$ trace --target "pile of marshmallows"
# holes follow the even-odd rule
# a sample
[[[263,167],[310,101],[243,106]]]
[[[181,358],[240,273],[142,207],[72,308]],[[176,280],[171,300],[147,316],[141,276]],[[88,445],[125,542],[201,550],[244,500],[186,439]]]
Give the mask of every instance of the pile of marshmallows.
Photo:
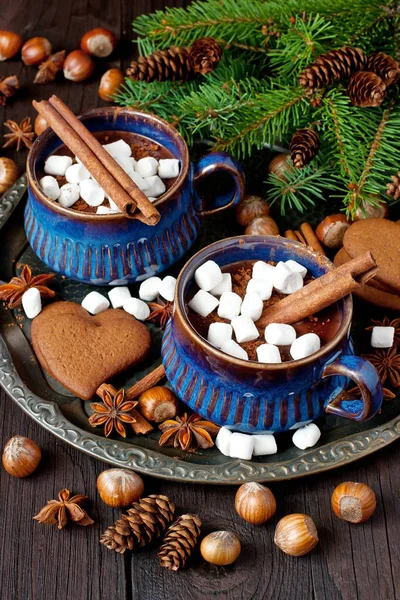
[[[232,291],[232,278],[230,273],[222,273],[216,262],[208,260],[195,271],[195,281],[200,289],[188,304],[191,309],[203,317],[207,317],[216,309],[219,317],[230,321],[230,323],[215,322],[210,324],[207,337],[208,342],[227,354],[248,361],[248,354],[239,344],[258,339],[260,335],[255,323],[261,316],[263,309],[263,301],[270,299],[274,289],[283,294],[291,294],[302,288],[307,269],[299,263],[293,260],[278,263],[274,266],[260,260],[253,265],[252,277],[248,283],[244,299]],[[264,363],[281,363],[281,356],[278,346],[290,346],[290,354],[294,360],[304,358],[319,350],[321,345],[319,336],[314,333],[308,333],[296,338],[296,331],[291,325],[272,323],[265,328],[265,342],[256,349],[258,361]],[[236,341],[231,338],[234,332]]]
[[[45,160],[44,171],[47,175],[40,179],[39,183],[44,193],[50,198],[58,201],[61,206],[69,208],[81,198],[91,207],[97,207],[96,214],[113,214],[121,212],[113,200],[108,196],[76,156],[74,161],[70,156],[52,155]],[[163,180],[178,177],[180,168],[178,159],[157,159],[150,156],[144,157],[137,161],[132,156],[131,146],[122,139],[102,146],[115,160],[136,184],[141,191],[153,202],[167,190]],[[55,176],[65,176],[67,183],[60,187]],[[110,206],[104,206],[103,203],[106,197]]]

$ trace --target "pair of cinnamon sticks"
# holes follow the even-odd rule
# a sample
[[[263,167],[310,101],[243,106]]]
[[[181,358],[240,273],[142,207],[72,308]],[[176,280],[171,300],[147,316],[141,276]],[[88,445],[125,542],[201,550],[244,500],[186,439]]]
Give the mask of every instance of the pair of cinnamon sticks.
[[[286,230],[284,236],[289,239],[299,242],[310,247],[317,252],[326,255],[325,251],[314,232],[310,224],[305,222],[300,225],[300,230]]]
[[[104,190],[107,195],[114,201],[125,216],[131,219],[137,219],[149,225],[156,225],[160,219],[160,213],[137,186],[129,176],[93,135],[63,102],[54,94],[48,101],[33,101],[33,106],[63,142],[79,159]]]

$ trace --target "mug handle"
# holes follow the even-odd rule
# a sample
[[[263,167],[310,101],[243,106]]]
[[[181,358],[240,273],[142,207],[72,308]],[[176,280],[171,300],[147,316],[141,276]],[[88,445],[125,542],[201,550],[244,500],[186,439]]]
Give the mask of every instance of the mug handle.
[[[203,178],[218,171],[223,171],[227,172],[232,176],[233,182],[233,190],[225,195],[215,197],[213,201],[215,208],[207,210],[204,209],[196,210],[201,216],[214,214],[237,204],[244,195],[245,189],[245,178],[244,173],[239,165],[229,154],[222,152],[214,152],[203,157],[195,164],[193,180],[195,187],[199,184]]]
[[[334,375],[340,375],[351,379],[358,385],[361,391],[362,397],[357,403],[362,405],[360,409],[356,412],[352,412],[340,404],[344,401],[339,396],[332,400],[326,407],[325,411],[336,416],[344,417],[359,422],[366,420],[374,416],[381,406],[383,398],[383,390],[376,370],[371,363],[360,357],[352,355],[342,355],[335,361],[325,366],[322,372],[322,378]]]

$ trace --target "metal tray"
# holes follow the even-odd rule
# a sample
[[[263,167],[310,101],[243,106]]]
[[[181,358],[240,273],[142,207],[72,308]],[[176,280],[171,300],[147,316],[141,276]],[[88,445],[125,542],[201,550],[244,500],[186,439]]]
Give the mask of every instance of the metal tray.
[[[248,481],[277,481],[330,470],[368,455],[400,438],[400,398],[384,403],[381,413],[367,423],[359,424],[329,416],[321,419],[318,423],[323,432],[319,444],[308,451],[300,451],[291,444],[291,434],[281,434],[277,437],[279,453],[273,456],[257,458],[251,461],[242,461],[225,457],[215,449],[189,454],[172,449],[158,447],[159,432],[154,432],[147,437],[131,435],[124,442],[118,436],[112,439],[103,437],[100,429],[94,429],[88,423],[90,405],[73,396],[41,370],[30,344],[30,322],[24,318],[22,310],[9,311],[0,306],[0,384],[13,400],[38,423],[55,435],[84,452],[109,463],[161,478],[179,481],[218,484],[233,484]],[[0,279],[7,281],[25,264],[29,264],[35,273],[49,271],[35,256],[27,243],[23,228],[23,208],[26,192],[26,178],[22,177],[0,200]],[[213,217],[203,223],[201,234],[191,253],[203,246],[223,237],[240,233],[233,215]],[[380,318],[380,311],[368,305],[355,302],[353,336],[357,352],[368,351],[368,337],[364,329],[370,318]],[[120,378],[114,385],[129,386],[160,363],[159,353],[161,334],[157,327],[151,326],[153,342],[152,354],[140,370]],[[88,286],[57,276],[55,286],[59,298],[80,301],[89,290]],[[308,220],[318,221],[323,213],[323,207],[306,214]],[[296,215],[290,213],[284,226],[296,227]],[[182,265],[177,265],[171,272],[176,273]]]

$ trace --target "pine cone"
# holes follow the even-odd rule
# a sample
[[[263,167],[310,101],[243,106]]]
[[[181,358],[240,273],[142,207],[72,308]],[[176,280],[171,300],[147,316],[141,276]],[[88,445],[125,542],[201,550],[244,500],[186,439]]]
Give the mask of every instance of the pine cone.
[[[110,549],[122,554],[128,549],[132,550],[138,547],[144,546],[160,536],[167,527],[173,520],[175,509],[174,503],[166,496],[153,494],[134,503],[131,508],[116,521],[113,526],[108,527],[100,539],[100,542]]]
[[[222,54],[222,49],[218,42],[213,37],[206,37],[198,40],[193,44],[190,50],[190,54],[193,70],[197,73],[206,74],[214,70],[220,61]]]
[[[150,55],[146,56],[140,56],[137,61],[132,61],[125,74],[134,81],[144,81],[149,82],[156,81],[168,81],[186,80],[193,75],[193,70],[191,64],[189,49],[182,47],[172,47],[166,50],[157,51]]]
[[[366,71],[371,71],[380,77],[387,86],[391,85],[399,80],[400,72],[400,67],[398,62],[390,56],[382,52],[375,52],[367,57]]]
[[[342,48],[319,55],[314,62],[310,63],[299,76],[299,84],[311,91],[332,85],[336,81],[341,81],[349,77],[356,71],[362,70],[365,66],[366,61],[366,57],[361,49],[345,46]]]
[[[387,184],[387,189],[386,194],[391,197],[393,197],[394,200],[398,200],[400,197],[400,172],[397,173],[399,174],[391,176],[392,182]]]
[[[314,130],[307,128],[309,129],[301,129],[295,132],[291,140],[289,148],[290,149],[292,164],[297,168],[302,168],[310,162],[317,154],[319,147],[319,139],[317,134]]]
[[[385,98],[386,90],[386,85],[379,76],[374,73],[365,71],[360,71],[353,74],[347,87],[347,93],[352,104],[358,107],[376,107],[381,105]]]
[[[168,529],[165,536],[159,552],[160,562],[161,566],[175,571],[185,566],[185,564],[197,543],[201,530],[201,520],[197,515],[191,514],[184,514],[177,519]]]

